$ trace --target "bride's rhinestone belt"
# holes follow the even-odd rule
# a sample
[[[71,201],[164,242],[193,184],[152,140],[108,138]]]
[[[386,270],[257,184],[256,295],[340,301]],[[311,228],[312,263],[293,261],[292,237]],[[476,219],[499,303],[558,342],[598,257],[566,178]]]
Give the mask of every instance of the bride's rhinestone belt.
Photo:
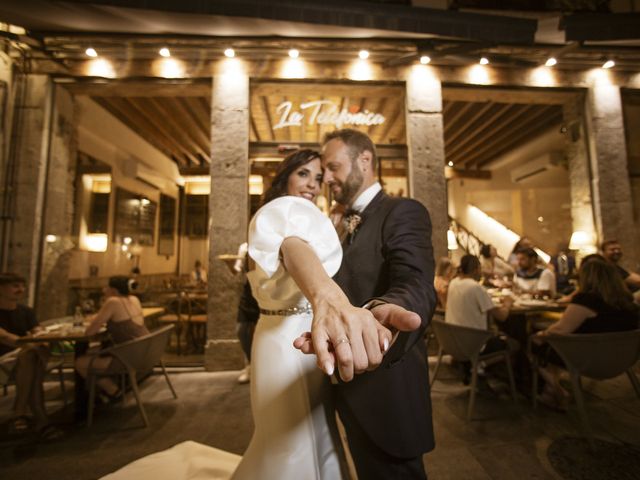
[[[273,316],[289,316],[298,314],[303,313],[312,313],[312,306],[308,303],[301,306],[297,306],[291,307],[284,309],[273,310],[265,309],[260,308],[260,313],[264,315]]]

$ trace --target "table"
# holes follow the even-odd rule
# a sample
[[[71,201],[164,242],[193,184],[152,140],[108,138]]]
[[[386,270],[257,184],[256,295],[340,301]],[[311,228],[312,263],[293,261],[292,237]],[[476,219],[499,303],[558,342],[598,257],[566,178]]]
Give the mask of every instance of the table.
[[[108,333],[104,330],[92,335],[85,335],[85,326],[75,326],[67,320],[63,322],[50,324],[42,333],[22,337],[17,340],[17,345],[28,343],[58,343],[66,341],[74,343],[74,359],[86,353],[90,342],[95,341],[100,341],[108,337]],[[74,416],[77,421],[81,421],[86,417],[88,401],[84,378],[79,375],[74,368]],[[72,317],[63,317],[67,319]]]

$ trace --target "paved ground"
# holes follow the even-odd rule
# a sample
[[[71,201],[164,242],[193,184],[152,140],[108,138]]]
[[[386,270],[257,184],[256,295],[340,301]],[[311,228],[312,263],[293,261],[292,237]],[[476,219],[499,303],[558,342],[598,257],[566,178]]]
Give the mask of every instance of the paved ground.
[[[564,414],[541,408],[534,412],[524,398],[515,406],[506,393],[506,388],[498,382],[490,382],[497,393],[482,392],[477,399],[475,419],[469,422],[464,421],[469,389],[462,385],[455,369],[444,367],[432,391],[437,449],[424,456],[430,480],[463,479],[603,479],[640,478],[640,400],[636,398],[626,376],[604,382],[585,382],[589,409],[599,441],[595,454],[590,453],[580,439],[575,408]],[[248,444],[253,427],[249,405],[249,387],[235,383],[237,372],[213,373],[191,370],[171,374],[180,398],[174,401],[161,376],[154,376],[144,382],[143,393],[152,427],[143,428],[132,398],[125,407],[106,407],[97,412],[95,425],[91,428],[70,424],[71,412],[61,408],[58,386],[53,382],[47,385],[50,411],[54,411],[54,419],[64,425],[66,437],[54,443],[40,443],[30,436],[12,437],[7,430],[8,413],[13,397],[11,389],[8,397],[0,397],[0,476],[3,480],[30,478],[41,480],[80,480],[98,478],[140,457],[169,447],[184,440],[192,440],[241,454]]]

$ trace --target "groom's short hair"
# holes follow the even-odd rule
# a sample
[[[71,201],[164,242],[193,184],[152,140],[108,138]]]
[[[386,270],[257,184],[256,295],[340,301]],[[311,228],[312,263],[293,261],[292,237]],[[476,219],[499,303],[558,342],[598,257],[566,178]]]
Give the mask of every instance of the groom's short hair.
[[[377,163],[377,156],[375,146],[369,136],[359,131],[352,129],[341,129],[325,134],[323,143],[325,144],[334,139],[339,139],[348,147],[351,159],[355,161],[362,152],[369,151],[372,155],[372,166],[375,170]]]

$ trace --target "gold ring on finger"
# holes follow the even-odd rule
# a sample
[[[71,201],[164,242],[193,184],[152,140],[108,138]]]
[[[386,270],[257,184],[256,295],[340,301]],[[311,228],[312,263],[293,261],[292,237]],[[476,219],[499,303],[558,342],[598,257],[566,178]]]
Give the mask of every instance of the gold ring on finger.
[[[334,345],[336,347],[341,344],[344,343],[350,344],[349,338],[343,337],[339,339],[338,339]]]

